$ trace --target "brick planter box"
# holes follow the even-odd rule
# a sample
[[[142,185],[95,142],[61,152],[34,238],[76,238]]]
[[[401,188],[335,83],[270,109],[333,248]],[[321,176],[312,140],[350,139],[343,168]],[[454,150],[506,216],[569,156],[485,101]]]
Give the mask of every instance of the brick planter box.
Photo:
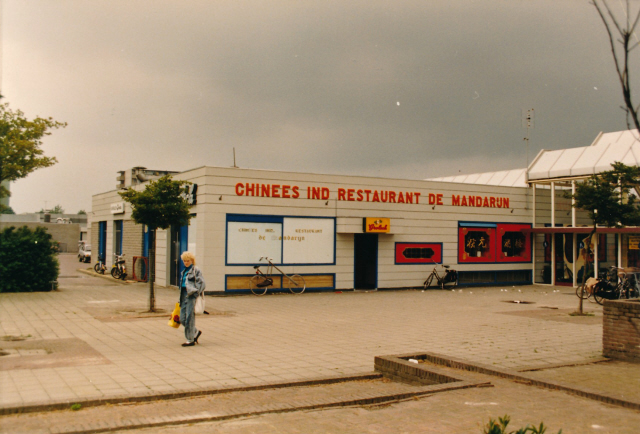
[[[611,358],[621,360],[636,362],[640,362],[640,300],[636,299],[634,300],[605,300],[603,312],[604,316],[603,323],[603,356]]]

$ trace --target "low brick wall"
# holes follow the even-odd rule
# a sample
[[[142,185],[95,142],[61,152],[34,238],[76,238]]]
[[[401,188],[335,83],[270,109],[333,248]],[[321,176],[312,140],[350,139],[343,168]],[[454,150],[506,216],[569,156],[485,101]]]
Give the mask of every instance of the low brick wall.
[[[634,300],[605,300],[604,304],[603,335],[603,355],[610,358],[628,361],[640,362],[640,300],[636,299]]]

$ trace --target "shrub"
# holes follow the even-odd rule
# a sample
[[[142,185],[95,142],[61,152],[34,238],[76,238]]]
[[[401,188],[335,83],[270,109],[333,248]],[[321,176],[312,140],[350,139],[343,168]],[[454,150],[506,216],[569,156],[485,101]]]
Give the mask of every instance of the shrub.
[[[9,227],[0,232],[0,292],[20,292],[49,291],[53,288],[51,282],[57,280],[59,272],[59,264],[54,251],[55,244],[52,240],[52,236],[42,227],[38,227],[33,231],[26,226],[19,228]]]
[[[532,425],[507,433],[506,429],[510,421],[510,416],[506,415],[503,417],[499,417],[497,421],[490,419],[484,429],[483,434],[525,434],[529,433],[534,434],[545,434],[547,427],[541,422],[539,428]],[[561,434],[562,430],[557,433]]]

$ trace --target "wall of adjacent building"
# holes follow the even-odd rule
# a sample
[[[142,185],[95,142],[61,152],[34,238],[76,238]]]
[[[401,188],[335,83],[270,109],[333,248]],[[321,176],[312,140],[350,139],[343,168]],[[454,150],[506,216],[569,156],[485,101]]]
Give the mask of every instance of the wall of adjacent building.
[[[15,227],[17,228],[25,226],[32,230],[33,230],[37,227],[42,227],[47,230],[47,232],[51,234],[53,239],[59,243],[61,253],[78,253],[78,243],[80,235],[80,225],[76,223],[68,224],[47,223],[25,222],[0,222],[0,230],[3,230],[8,227]]]

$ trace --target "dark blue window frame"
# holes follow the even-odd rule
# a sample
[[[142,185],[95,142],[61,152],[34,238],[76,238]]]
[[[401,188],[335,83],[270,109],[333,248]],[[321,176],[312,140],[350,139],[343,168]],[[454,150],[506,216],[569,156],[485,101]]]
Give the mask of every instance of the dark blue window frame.
[[[98,256],[98,260],[102,260],[103,263],[106,263],[106,248],[107,226],[107,221],[99,221],[99,235]]]
[[[243,264],[229,263],[227,256],[229,239],[228,238],[228,222],[235,222],[270,223],[276,223],[283,224],[285,218],[312,219],[322,219],[333,220],[333,226],[334,230],[333,239],[333,260],[329,263],[282,263],[282,255],[275,264],[285,266],[328,266],[336,264],[336,238],[337,234],[336,217],[301,216],[289,215],[285,216],[267,215],[237,214],[227,214],[225,226],[225,266],[243,266],[264,265],[264,263],[247,263]],[[283,253],[283,246],[284,240],[281,240],[281,256]]]
[[[114,253],[118,255],[122,255],[123,243],[123,220],[115,220],[114,222],[115,240],[116,244],[114,249]]]

